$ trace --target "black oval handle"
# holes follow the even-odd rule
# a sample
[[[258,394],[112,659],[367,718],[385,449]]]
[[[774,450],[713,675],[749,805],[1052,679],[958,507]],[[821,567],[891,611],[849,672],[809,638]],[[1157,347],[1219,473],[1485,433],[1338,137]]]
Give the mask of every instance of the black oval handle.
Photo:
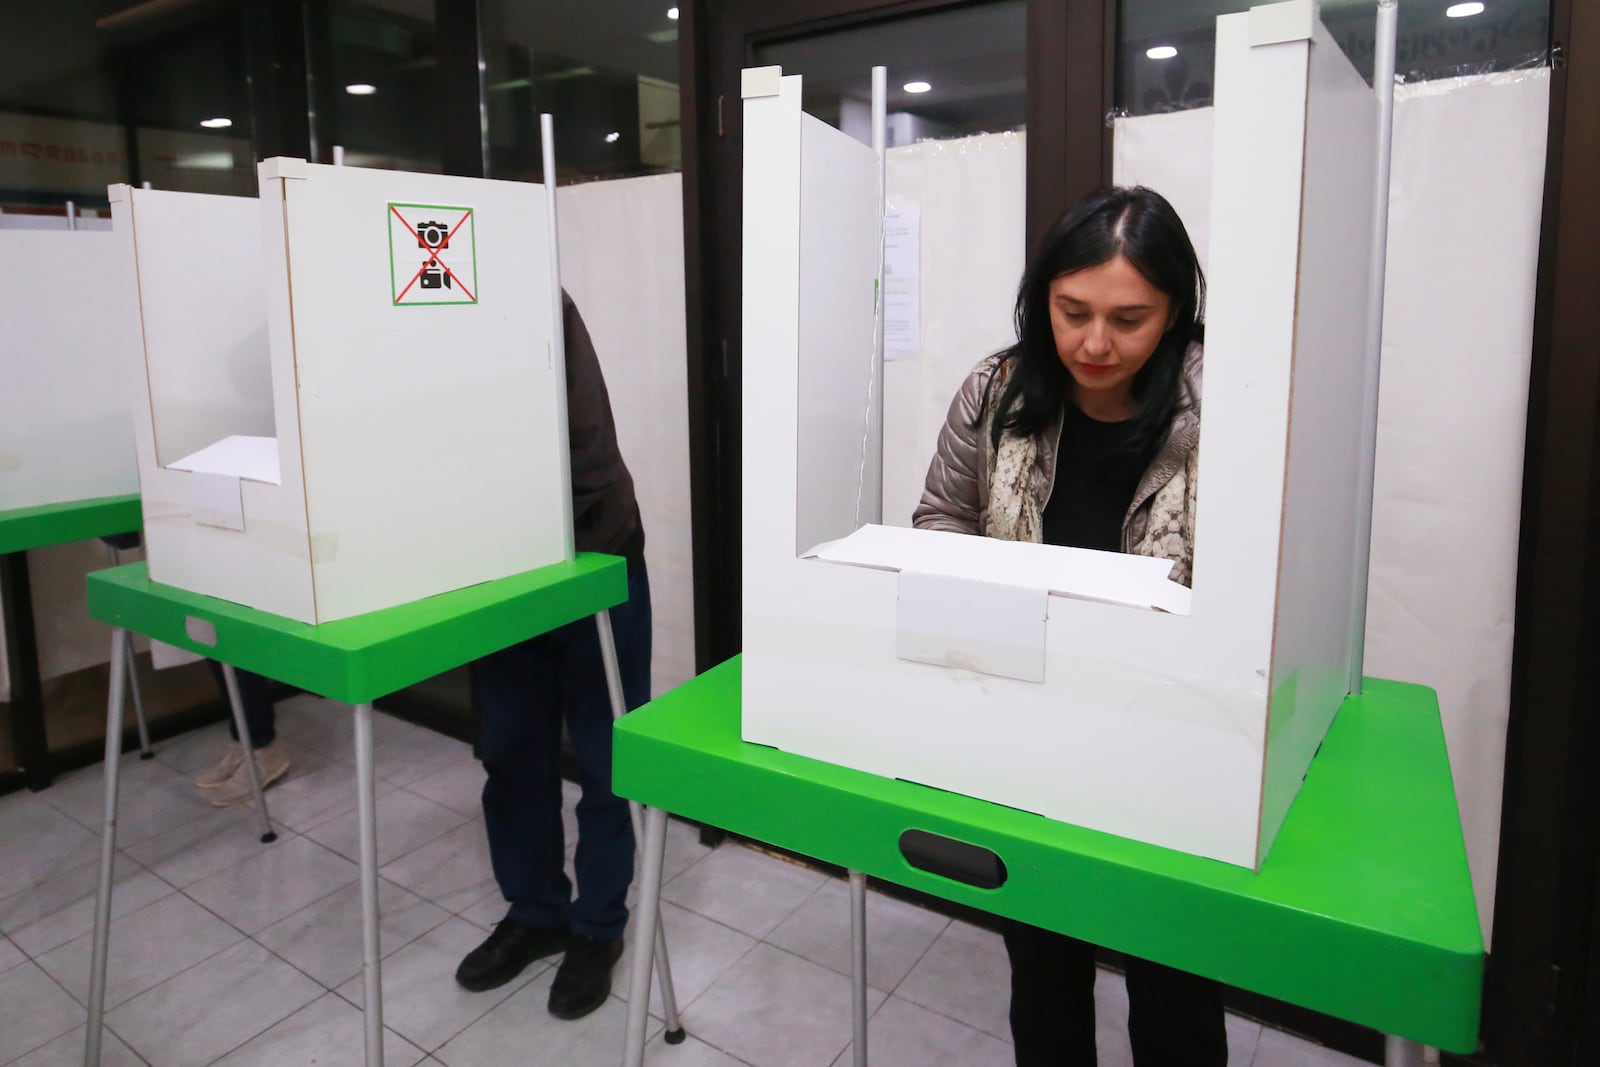
[[[990,849],[918,829],[908,829],[899,837],[899,848],[906,861],[915,868],[979,888],[996,889],[1004,885],[1007,878],[1007,869],[1001,857]]]

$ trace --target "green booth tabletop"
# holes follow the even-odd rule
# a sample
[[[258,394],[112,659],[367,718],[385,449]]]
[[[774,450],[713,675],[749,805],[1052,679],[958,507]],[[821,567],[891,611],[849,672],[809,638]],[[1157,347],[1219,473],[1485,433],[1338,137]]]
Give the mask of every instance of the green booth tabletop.
[[[143,562],[92,573],[87,580],[90,615],[105,622],[350,705],[366,703],[508,646],[623,603],[627,597],[626,562],[621,557],[581,552],[576,559],[350,618],[315,626],[151,581]]]
[[[142,524],[139,494],[128,494],[0,511],[0,555],[36,548],[139,530]]]
[[[1450,1052],[1476,1049],[1484,951],[1436,697],[1427,687],[1370,679],[1362,696],[1346,698],[1260,873],[1065,824],[965,796],[841,767],[740,741],[740,664],[736,657],[628,715],[615,726],[614,789],[629,799],[938,897],[1061,932]],[[900,835],[913,828],[991,849],[1007,866],[1004,885],[987,890],[911,866],[899,850]]]

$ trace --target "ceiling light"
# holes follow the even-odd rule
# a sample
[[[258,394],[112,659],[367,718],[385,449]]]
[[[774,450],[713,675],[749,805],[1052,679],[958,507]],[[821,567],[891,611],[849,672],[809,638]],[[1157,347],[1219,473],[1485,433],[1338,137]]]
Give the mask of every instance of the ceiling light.
[[[1154,46],[1146,51],[1147,58],[1154,60],[1164,60],[1174,58],[1177,54],[1177,49],[1171,45]]]
[[[903,90],[908,93],[917,94],[929,92],[932,88],[931,84],[925,81],[914,81],[903,84]]]
[[[613,131],[606,134],[604,139],[606,143],[616,143],[620,138],[620,132],[616,131]]]
[[[1463,18],[1481,14],[1485,9],[1485,4],[1480,2],[1469,2],[1451,5],[1445,11],[1446,16],[1452,18]]]
[[[222,129],[231,127],[232,123],[231,119],[223,117],[217,117],[203,120],[199,123],[202,127],[210,129]]]
[[[671,20],[677,20],[680,16],[679,7],[673,7],[668,9],[667,14],[667,18]]]
[[[377,91],[377,87],[368,83],[353,83],[345,86],[345,90],[348,94],[358,96],[366,96],[375,94]]]

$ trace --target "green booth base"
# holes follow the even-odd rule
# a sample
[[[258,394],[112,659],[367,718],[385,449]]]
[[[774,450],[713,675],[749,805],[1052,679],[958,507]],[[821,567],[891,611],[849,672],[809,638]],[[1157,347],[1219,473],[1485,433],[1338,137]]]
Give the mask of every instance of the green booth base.
[[[614,789],[632,800],[896,884],[1183,969],[1411,1041],[1463,1054],[1477,1048],[1484,951],[1436,697],[1425,687],[1375,679],[1344,702],[1260,873],[1163,849],[940,790],[844,768],[740,740],[741,665],[736,657],[623,718],[615,728]],[[985,889],[912,866],[900,850],[901,834],[916,829],[993,850],[1007,871],[1000,888]]]
[[[5,510],[0,510],[0,555],[36,548],[140,530],[142,523],[140,498],[137,493]]]
[[[312,625],[151,581],[143,562],[92,573],[87,580],[90,615],[101,621],[347,704],[364,704],[528,638],[607,610],[627,599],[626,561],[620,557],[582,552],[575,559],[344,620]]]

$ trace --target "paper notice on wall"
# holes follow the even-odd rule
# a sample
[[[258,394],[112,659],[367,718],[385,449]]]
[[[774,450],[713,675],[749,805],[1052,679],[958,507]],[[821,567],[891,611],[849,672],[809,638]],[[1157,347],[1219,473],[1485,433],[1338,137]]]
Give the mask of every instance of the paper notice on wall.
[[[920,350],[920,209],[914,202],[891,201],[885,220],[884,247],[884,360],[914,359]]]

